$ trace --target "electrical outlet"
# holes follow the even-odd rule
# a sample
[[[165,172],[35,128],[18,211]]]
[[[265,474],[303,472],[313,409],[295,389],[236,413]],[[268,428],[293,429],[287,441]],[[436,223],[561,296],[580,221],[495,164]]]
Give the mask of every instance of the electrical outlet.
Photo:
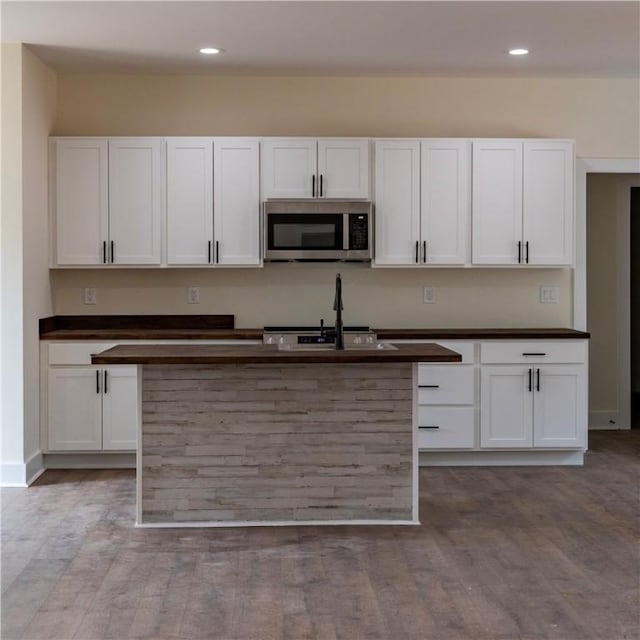
[[[187,291],[187,302],[190,304],[200,304],[200,291],[199,287],[189,287]]]
[[[423,289],[423,304],[430,304],[436,302],[436,297],[435,288],[431,286],[425,286]]]
[[[97,305],[97,297],[96,288],[92,287],[87,287],[83,289],[83,301],[85,305]]]
[[[548,303],[557,304],[559,301],[559,286],[551,286],[541,285],[540,288],[540,303]]]

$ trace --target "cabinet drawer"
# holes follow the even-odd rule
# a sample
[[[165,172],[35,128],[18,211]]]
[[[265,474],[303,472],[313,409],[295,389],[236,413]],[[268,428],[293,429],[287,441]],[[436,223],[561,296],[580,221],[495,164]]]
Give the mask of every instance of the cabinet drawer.
[[[49,345],[49,365],[87,365],[91,364],[91,355],[99,353],[115,346],[115,343],[93,343],[80,342],[76,343],[54,343]]]
[[[445,367],[437,365],[418,365],[418,404],[474,404],[474,366],[462,365]]]
[[[507,342],[485,343],[481,344],[481,363],[581,363],[586,361],[586,341],[570,341],[548,342],[534,341],[536,342]]]
[[[472,448],[474,444],[474,407],[442,407],[420,406],[418,410],[418,449],[447,448]]]

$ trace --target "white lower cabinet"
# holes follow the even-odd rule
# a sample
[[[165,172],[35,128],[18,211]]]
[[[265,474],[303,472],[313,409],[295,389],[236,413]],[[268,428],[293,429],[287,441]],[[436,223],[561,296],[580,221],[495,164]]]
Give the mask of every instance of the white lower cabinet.
[[[419,364],[417,368],[414,406],[418,448],[425,453],[429,451],[441,456],[447,451],[479,461],[485,456],[492,461],[505,459],[490,456],[508,456],[509,452],[538,451],[538,455],[554,455],[587,448],[587,340],[560,340],[496,340],[479,343],[447,341],[438,343],[460,353],[463,359],[460,364]],[[458,464],[468,459],[457,457]]]
[[[473,448],[475,444],[475,422],[474,418],[475,390],[475,369],[473,364],[419,364],[417,375],[417,413],[418,449],[460,449]],[[463,354],[463,362],[467,361],[469,349],[461,344],[459,352]],[[455,351],[456,345],[445,345]]]
[[[137,428],[137,367],[131,366],[100,368],[89,366],[73,367],[51,367],[48,372],[48,451],[59,451],[135,450],[136,446]]]
[[[581,448],[586,446],[587,408],[586,366],[578,364],[563,365],[559,364],[532,363],[519,364],[483,365],[481,375],[481,416],[480,443],[482,448]]]

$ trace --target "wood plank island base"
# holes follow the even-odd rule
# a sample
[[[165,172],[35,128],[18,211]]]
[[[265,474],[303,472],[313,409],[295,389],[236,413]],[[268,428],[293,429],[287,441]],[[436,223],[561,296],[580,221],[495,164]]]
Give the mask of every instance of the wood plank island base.
[[[299,524],[418,524],[417,470],[417,439],[413,416],[415,361],[459,361],[460,355],[437,345],[422,344],[376,353],[368,351],[281,352],[270,346],[208,347],[197,345],[157,347],[119,346],[92,357],[95,364],[142,363],[139,368],[140,392],[140,416],[137,477],[138,526],[237,526]],[[301,354],[312,362],[298,361]]]

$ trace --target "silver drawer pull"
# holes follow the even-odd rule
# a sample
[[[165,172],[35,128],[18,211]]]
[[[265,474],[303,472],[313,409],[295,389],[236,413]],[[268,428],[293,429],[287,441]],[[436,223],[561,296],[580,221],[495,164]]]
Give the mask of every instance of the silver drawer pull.
[[[419,388],[429,388],[436,389],[440,387],[440,385],[418,385]]]
[[[440,428],[440,426],[438,425],[427,425],[423,426],[419,426],[419,429],[428,429],[435,430]]]

